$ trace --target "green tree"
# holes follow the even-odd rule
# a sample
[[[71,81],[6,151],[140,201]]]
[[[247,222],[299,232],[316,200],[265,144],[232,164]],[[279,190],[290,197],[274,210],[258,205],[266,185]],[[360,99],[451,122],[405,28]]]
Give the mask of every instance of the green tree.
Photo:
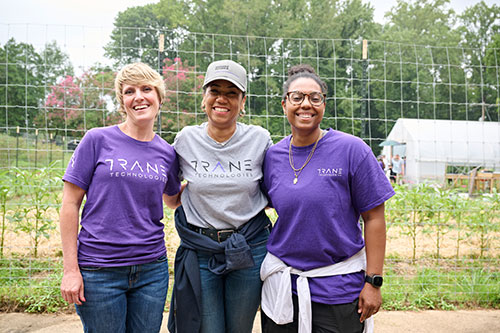
[[[74,71],[68,55],[60,49],[55,41],[53,41],[46,44],[45,47],[40,54],[40,57],[43,63],[38,64],[41,72],[42,78],[46,85],[50,85],[54,84],[61,78],[69,75],[73,75]]]
[[[105,46],[105,55],[115,61],[115,65],[120,66],[137,61],[141,61],[148,64],[154,68],[160,68],[158,42],[159,34],[165,29],[169,28],[169,21],[159,18],[155,13],[154,8],[158,5],[154,4],[149,4],[144,6],[131,7],[119,13],[114,23],[115,27],[112,32],[110,37],[111,41]],[[172,39],[166,38],[168,43]]]
[[[461,44],[466,55],[465,62],[469,88],[467,92],[467,96],[470,102],[478,104],[473,107],[472,113],[473,121],[483,117],[487,120],[491,120],[498,121],[498,116],[489,111],[495,111],[497,102],[498,92],[498,74],[492,76],[488,69],[487,64],[498,67],[498,63],[493,63],[493,59],[484,58],[489,54],[491,57],[494,52],[489,46],[494,44],[494,42],[500,32],[500,6],[495,4],[489,7],[483,0],[475,5],[467,8],[460,17],[460,25],[458,29],[462,37]]]
[[[355,133],[351,119],[359,107],[358,103],[353,103],[353,99],[359,98],[360,85],[355,83],[360,72],[351,61],[354,49],[359,57],[359,44],[353,43],[354,39],[375,37],[381,28],[373,22],[373,8],[359,0],[315,0],[311,1],[301,0],[280,1],[264,0],[189,0],[185,1],[161,0],[158,4],[130,8],[118,15],[110,43],[107,47],[107,55],[119,63],[140,59],[145,60],[148,54],[147,62],[151,64],[162,63],[164,57],[169,59],[180,58],[193,66],[197,74],[202,74],[211,61],[226,58],[230,58],[241,63],[251,71],[247,103],[247,121],[265,126],[278,137],[288,134],[281,117],[267,117],[281,114],[280,98],[282,85],[288,67],[301,62],[309,62],[323,77],[333,77],[337,68],[340,79],[327,80],[331,93],[337,94],[333,103],[328,103],[329,115],[350,120],[327,125]],[[157,53],[159,33],[165,34],[165,53]],[[319,63],[310,59],[319,55],[323,60]],[[339,39],[333,48],[331,39]],[[149,33],[139,39],[136,34]],[[122,27],[140,27],[135,30]]]
[[[38,66],[42,62],[41,58],[32,45],[25,43],[17,43],[14,39],[10,39],[0,50],[0,105],[2,105],[0,112],[0,123],[2,127],[13,130],[16,126],[25,127],[30,127],[38,111],[39,102],[43,99],[43,77]]]
[[[16,42],[12,37],[0,50],[0,106],[0,126],[10,131],[17,126],[22,127],[32,127],[46,93],[46,87],[55,83],[57,79],[66,73],[71,74],[72,68],[67,55],[60,50],[55,42],[48,43],[39,54],[31,44]]]
[[[371,42],[369,46],[369,73],[371,81],[369,89],[371,118],[389,119],[389,123],[378,121],[370,121],[371,137],[385,138],[390,130],[394,121],[399,118],[448,119],[465,119],[465,106],[464,88],[465,74],[460,65],[463,60],[463,53],[456,48],[461,38],[455,28],[457,19],[455,12],[450,8],[449,0],[422,0],[410,1],[398,0],[396,4],[386,15],[388,22],[384,26],[380,37],[383,42]]]
[[[457,18],[454,10],[450,8],[450,0],[418,0],[410,2],[405,0],[397,0],[397,4],[386,15],[389,21],[384,28],[383,39],[398,42],[402,42],[414,44],[440,46],[456,46],[459,41],[459,36],[455,33],[453,28],[456,22]]]
[[[486,50],[486,54],[484,59],[484,63],[486,68],[486,82],[490,83],[492,87],[496,87],[497,94],[500,90],[500,75],[499,71],[500,61],[500,34],[498,34],[493,37],[493,41],[489,44]],[[497,95],[495,105],[496,103],[496,120],[500,119],[500,95]],[[493,113],[488,113],[489,117],[493,117]]]

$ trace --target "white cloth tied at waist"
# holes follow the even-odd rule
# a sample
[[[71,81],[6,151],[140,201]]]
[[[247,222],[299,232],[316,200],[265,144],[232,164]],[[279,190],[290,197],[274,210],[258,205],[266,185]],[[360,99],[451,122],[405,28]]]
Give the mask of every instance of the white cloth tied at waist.
[[[268,252],[262,264],[260,272],[260,277],[263,282],[262,293],[261,307],[265,314],[276,323],[281,325],[289,323],[293,321],[293,308],[291,278],[291,274],[298,275],[297,282],[297,289],[299,308],[298,314],[299,320],[298,333],[312,333],[312,320],[311,297],[308,279],[310,277],[321,277],[337,275],[348,274],[366,270],[366,255],[365,248],[364,248],[351,257],[341,262],[327,266],[321,267],[307,271],[302,271],[286,265],[282,260]],[[374,326],[373,316],[365,320],[364,333],[372,333]]]

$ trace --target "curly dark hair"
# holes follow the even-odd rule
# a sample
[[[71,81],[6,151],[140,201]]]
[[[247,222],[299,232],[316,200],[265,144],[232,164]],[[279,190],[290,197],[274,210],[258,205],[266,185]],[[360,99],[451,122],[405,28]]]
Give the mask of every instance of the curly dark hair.
[[[291,67],[288,71],[288,78],[283,85],[283,96],[282,94],[283,102],[286,98],[286,95],[288,91],[290,84],[297,79],[302,78],[309,78],[314,80],[321,88],[322,93],[327,94],[327,86],[325,82],[321,80],[314,70],[313,67],[307,64],[300,64]]]

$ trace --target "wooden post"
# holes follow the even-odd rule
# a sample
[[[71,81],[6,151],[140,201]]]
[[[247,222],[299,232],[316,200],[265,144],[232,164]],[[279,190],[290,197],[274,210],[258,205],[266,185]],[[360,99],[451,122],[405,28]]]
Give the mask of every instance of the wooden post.
[[[38,148],[37,150],[38,136],[38,129],[35,130],[35,136],[36,134],[35,139],[35,169],[37,166],[37,152]]]
[[[164,52],[164,34],[160,34],[159,37],[159,41],[158,39],[159,44],[158,46],[159,52]]]
[[[20,128],[21,127],[17,126],[16,131],[16,167],[18,167],[19,150],[19,140]]]
[[[362,43],[362,58],[363,60],[367,60],[368,48],[367,40],[363,40]]]
[[[367,70],[368,66],[367,57],[367,51],[368,53],[367,46],[368,48],[367,40],[363,40],[362,43],[362,93],[363,101],[361,107],[361,139],[365,140],[366,134],[366,119],[368,102],[367,83]]]

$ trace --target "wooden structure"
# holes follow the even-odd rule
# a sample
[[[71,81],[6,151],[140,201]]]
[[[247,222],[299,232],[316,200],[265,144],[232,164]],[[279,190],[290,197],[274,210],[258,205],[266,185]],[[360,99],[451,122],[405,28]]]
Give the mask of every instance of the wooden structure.
[[[484,172],[474,169],[468,174],[445,174],[445,180],[448,185],[452,187],[458,187],[467,188],[469,195],[475,192],[488,193],[493,193],[493,189],[496,188],[497,192],[500,192],[500,173]]]

